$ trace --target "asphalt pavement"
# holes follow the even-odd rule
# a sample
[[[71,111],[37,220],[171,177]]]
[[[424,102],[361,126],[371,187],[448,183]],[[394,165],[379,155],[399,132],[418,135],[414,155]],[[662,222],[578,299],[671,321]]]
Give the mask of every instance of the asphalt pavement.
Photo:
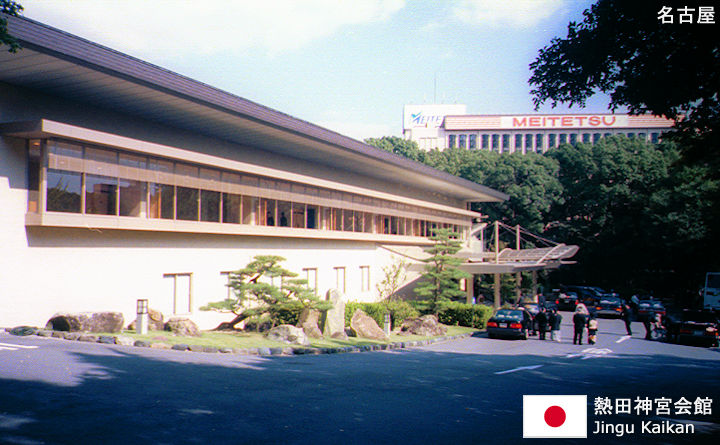
[[[475,444],[556,443],[548,439],[523,439],[523,394],[577,394],[588,395],[588,439],[566,439],[561,443],[707,443],[720,435],[720,350],[646,341],[641,323],[633,323],[634,337],[627,338],[622,321],[601,319],[597,345],[573,345],[569,312],[564,314],[562,343],[536,340],[490,340],[483,334],[477,337],[409,349],[311,356],[265,357],[198,353],[103,345],[36,337],[16,337],[0,333],[0,444],[186,444],[198,443],[367,444],[382,443]],[[629,399],[712,400],[709,412],[662,416],[656,413],[604,415],[594,413],[595,399]],[[667,422],[693,425],[692,434],[652,434],[639,431],[641,421]],[[593,433],[595,422],[637,424],[635,434]]]

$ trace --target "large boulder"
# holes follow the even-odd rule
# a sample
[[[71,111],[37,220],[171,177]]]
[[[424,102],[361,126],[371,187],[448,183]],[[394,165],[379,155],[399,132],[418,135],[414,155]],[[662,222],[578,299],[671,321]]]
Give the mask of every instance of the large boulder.
[[[438,318],[434,315],[427,315],[417,318],[406,319],[400,328],[401,333],[424,336],[441,336],[446,334],[447,328],[438,322]]]
[[[165,323],[163,314],[160,311],[150,308],[148,309],[149,321],[148,329],[152,331],[160,331],[164,330]],[[136,330],[136,324],[137,320],[133,320],[127,327],[128,330]]]
[[[111,333],[120,332],[124,324],[124,318],[121,312],[100,312],[96,313],[86,312],[81,313],[56,313],[47,323],[45,329],[59,331],[78,332]]]
[[[378,325],[372,317],[368,316],[365,312],[360,309],[356,309],[356,310],[352,317],[350,325],[353,332],[359,337],[383,341],[387,341],[388,337],[382,329]]]
[[[270,340],[293,344],[306,346],[310,344],[309,340],[303,329],[292,325],[280,325],[271,329],[265,334]]]
[[[197,325],[191,320],[187,318],[172,318],[166,322],[164,326],[164,330],[169,331],[178,336],[189,336],[200,337],[201,335],[200,331]]]
[[[319,311],[305,308],[301,313],[298,322],[296,326],[302,328],[305,333],[308,337],[317,339],[322,337],[322,333],[318,327],[318,323],[320,315]]]
[[[338,289],[330,289],[327,293],[327,299],[334,306],[323,314],[323,323],[322,334],[327,337],[332,337],[336,334],[345,332],[345,303],[343,299],[343,295]]]

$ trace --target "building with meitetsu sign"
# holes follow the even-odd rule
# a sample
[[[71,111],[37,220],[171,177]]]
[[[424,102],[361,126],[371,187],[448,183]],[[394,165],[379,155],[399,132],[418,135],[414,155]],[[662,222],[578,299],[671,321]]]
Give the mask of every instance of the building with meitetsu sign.
[[[431,244],[427,237],[437,226],[451,228],[460,233],[470,250],[483,250],[469,234],[482,215],[469,209],[469,203],[500,201],[507,197],[498,191],[438,171],[34,21],[7,16],[9,31],[23,45],[19,53],[0,52],[0,258],[2,307],[0,326],[43,325],[55,312],[120,311],[128,321],[135,318],[136,299],[149,299],[149,306],[168,316],[188,316],[205,329],[232,318],[225,314],[198,311],[201,306],[227,297],[228,272],[244,267],[256,254],[285,256],[285,267],[300,274],[319,295],[338,288],[346,300],[369,301],[376,299],[376,283],[382,279],[382,268],[403,255],[402,249],[420,249]]]
[[[615,135],[623,135],[630,138],[637,138],[657,144],[664,133],[673,126],[673,121],[662,117],[647,115],[609,114],[547,114],[497,115],[467,115],[465,105],[406,105],[404,109],[403,134],[405,138],[417,142],[420,148],[427,150],[431,149],[462,148],[472,150],[486,150],[504,153],[544,152],[561,144],[596,143],[602,138]]]

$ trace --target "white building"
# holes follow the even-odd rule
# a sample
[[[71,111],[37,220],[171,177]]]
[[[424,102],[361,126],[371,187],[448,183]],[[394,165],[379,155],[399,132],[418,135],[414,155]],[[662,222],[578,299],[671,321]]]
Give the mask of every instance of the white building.
[[[375,283],[382,279],[382,267],[394,259],[390,247],[426,246],[432,227],[452,227],[466,236],[479,213],[467,210],[470,203],[505,200],[505,194],[430,168],[28,19],[8,17],[9,32],[17,38],[24,49],[13,55],[0,47],[0,293],[1,297],[0,326],[42,325],[56,312],[121,310],[127,321],[135,318],[136,299],[144,298],[167,316],[188,315],[205,329],[231,316],[198,311],[201,305],[227,297],[227,272],[243,267],[257,254],[277,254],[286,258],[285,267],[300,274],[321,295],[331,288],[341,289],[349,300],[375,300]]]
[[[596,143],[600,138],[621,134],[631,138],[636,137],[657,144],[663,133],[672,127],[673,121],[665,118],[647,115],[636,116],[624,114],[552,114],[500,115],[474,115],[464,114],[465,105],[406,105],[404,111],[403,134],[406,139],[416,141],[421,149],[429,150],[436,148],[441,149],[455,147],[473,150],[490,150],[504,153],[523,152],[544,152],[561,144]]]

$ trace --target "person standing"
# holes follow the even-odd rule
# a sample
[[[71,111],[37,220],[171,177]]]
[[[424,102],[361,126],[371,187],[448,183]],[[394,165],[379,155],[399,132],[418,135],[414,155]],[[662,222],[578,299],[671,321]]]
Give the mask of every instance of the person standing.
[[[653,322],[655,321],[656,316],[652,306],[650,306],[647,313],[642,316],[642,322],[646,331],[645,340],[653,340],[651,335]]]
[[[545,340],[548,323],[548,318],[547,313],[545,307],[541,306],[539,312],[536,317],[538,324],[539,336],[539,340]]]
[[[574,335],[573,344],[582,344],[582,339],[583,333],[587,325],[587,318],[589,313],[585,305],[581,303],[577,305],[573,318],[574,331]]]
[[[594,315],[590,315],[588,323],[588,344],[593,345],[596,343],[597,339],[598,322]]]
[[[633,316],[632,311],[629,305],[625,302],[622,309],[621,317],[625,324],[626,332],[628,336],[632,336],[632,332],[631,325]]]
[[[558,313],[557,309],[554,308],[551,313],[550,320],[551,336],[551,340],[554,341],[561,342],[561,335],[560,330],[562,318],[562,315]]]

